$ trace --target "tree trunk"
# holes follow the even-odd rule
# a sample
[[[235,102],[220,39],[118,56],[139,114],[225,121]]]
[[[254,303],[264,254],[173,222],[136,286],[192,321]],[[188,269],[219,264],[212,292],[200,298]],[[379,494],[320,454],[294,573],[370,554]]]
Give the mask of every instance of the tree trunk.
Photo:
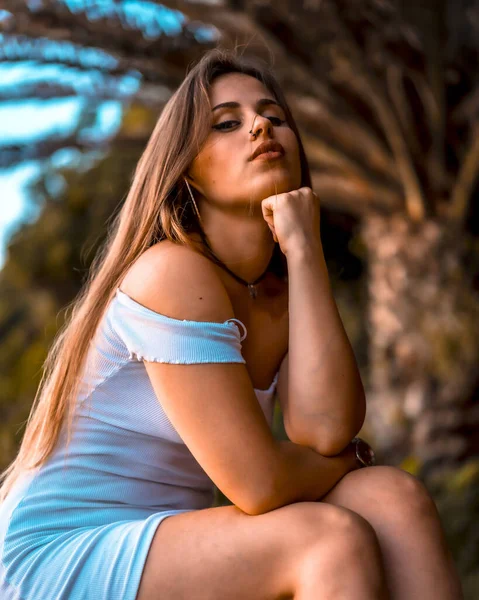
[[[376,446],[381,461],[396,465],[407,458],[421,477],[430,480],[457,467],[459,462],[479,454],[479,298],[466,266],[473,248],[471,239],[464,234],[458,239],[448,224],[438,219],[413,224],[404,214],[387,215],[368,214],[361,223],[362,238],[368,250],[369,304],[368,322],[370,374],[368,388],[368,411],[365,426]]]

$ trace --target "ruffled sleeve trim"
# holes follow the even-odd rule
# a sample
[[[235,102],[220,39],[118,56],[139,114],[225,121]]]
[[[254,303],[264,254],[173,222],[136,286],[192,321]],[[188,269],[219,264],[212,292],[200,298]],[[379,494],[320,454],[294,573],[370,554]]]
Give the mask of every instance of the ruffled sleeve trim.
[[[246,362],[241,353],[241,343],[247,336],[246,326],[238,319],[231,318],[221,322],[183,320],[172,318],[152,310],[135,301],[118,287],[114,298],[117,302],[114,314],[116,327],[130,354],[130,359],[135,358],[155,362],[166,362],[180,364],[186,364],[208,362]],[[239,324],[243,329],[243,335],[241,335]]]

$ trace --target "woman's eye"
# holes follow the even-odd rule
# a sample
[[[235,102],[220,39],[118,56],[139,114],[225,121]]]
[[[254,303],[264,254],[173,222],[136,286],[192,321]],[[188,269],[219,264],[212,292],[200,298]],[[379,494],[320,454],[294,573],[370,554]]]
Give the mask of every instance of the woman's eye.
[[[230,123],[238,123],[237,121],[229,120],[224,122],[222,122],[212,127],[215,129],[226,129],[225,125],[227,125]]]
[[[215,129],[229,129],[231,128],[226,126],[231,123],[240,123],[237,121],[233,120],[230,120],[223,122],[212,127]],[[271,117],[268,117],[273,124],[277,125],[281,125],[287,121],[281,119],[281,118],[273,116],[269,116]]]
[[[281,119],[278,117],[267,117],[273,122],[275,120],[277,125],[280,125],[286,122],[286,121]]]

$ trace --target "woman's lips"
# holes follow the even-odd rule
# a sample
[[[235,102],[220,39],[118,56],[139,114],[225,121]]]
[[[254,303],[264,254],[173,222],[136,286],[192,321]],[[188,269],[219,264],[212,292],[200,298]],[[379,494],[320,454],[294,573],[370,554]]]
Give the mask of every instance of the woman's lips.
[[[285,154],[285,151],[283,147],[278,141],[270,139],[261,143],[255,150],[250,157],[249,160],[253,160],[261,154],[269,152],[280,152],[281,154]]]
[[[254,161],[259,160],[272,160],[280,158],[281,158],[285,155],[281,152],[277,151],[267,151],[269,152],[264,152],[259,154],[258,156],[253,159]]]

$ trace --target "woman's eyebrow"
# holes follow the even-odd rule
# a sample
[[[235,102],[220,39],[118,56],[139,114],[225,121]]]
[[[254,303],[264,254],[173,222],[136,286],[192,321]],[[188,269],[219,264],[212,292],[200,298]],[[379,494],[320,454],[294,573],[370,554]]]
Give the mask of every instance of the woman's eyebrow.
[[[230,101],[219,104],[212,109],[212,112],[218,109],[223,108],[237,108],[241,106],[238,102],[234,101]],[[281,108],[278,102],[272,99],[266,98],[261,98],[256,103],[257,108],[273,104]]]

